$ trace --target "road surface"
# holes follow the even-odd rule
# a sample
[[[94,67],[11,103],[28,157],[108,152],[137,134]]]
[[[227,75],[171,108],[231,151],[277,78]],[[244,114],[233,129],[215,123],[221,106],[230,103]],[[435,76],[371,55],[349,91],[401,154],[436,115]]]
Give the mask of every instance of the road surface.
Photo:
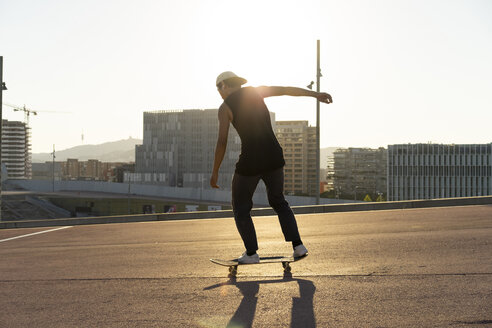
[[[240,256],[243,250],[233,219],[213,219],[78,226],[0,230],[0,326],[9,327],[398,327],[492,327],[492,206],[457,207],[301,215],[297,216],[302,238],[311,253],[308,258],[292,265],[292,275],[284,275],[280,264],[271,264],[239,267],[238,279],[227,279],[227,268],[209,263],[209,257],[228,258]],[[261,256],[291,253],[291,246],[283,241],[276,216],[255,218]]]

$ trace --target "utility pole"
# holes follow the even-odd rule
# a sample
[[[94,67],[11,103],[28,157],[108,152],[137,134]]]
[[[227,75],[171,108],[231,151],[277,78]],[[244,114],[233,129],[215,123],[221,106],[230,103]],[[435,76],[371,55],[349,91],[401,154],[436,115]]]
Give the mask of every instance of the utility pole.
[[[55,191],[55,157],[55,146],[53,143],[53,150],[52,155],[53,159],[52,170],[52,188],[53,194]]]
[[[2,97],[3,95],[3,91],[7,89],[3,81],[3,56],[0,56],[0,222],[2,219],[1,212],[1,208],[2,186],[2,174],[1,170],[2,166],[1,154],[2,138],[2,132],[3,118],[2,113],[3,101]]]
[[[320,102],[321,101],[317,100],[316,107],[316,205],[320,205]],[[320,40],[317,40],[317,68],[316,79],[317,77],[316,88],[317,92],[320,92],[320,80],[321,76],[320,61]]]

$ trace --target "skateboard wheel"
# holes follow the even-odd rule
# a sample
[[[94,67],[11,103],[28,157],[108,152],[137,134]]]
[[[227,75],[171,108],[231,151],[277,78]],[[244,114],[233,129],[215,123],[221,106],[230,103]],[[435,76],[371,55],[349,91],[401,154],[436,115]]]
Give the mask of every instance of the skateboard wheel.
[[[229,270],[230,275],[235,276],[237,273],[237,266],[231,266],[230,265]]]

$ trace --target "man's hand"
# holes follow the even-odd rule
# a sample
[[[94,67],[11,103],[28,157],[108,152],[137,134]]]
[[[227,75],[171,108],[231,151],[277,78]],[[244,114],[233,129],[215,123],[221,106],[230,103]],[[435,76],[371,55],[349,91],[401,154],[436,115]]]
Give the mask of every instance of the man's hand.
[[[210,185],[213,189],[214,188],[218,189],[220,187],[217,185],[218,177],[218,173],[212,173],[212,175],[210,179]]]
[[[315,98],[319,101],[324,103],[329,104],[333,102],[332,99],[331,95],[327,93],[318,93]]]

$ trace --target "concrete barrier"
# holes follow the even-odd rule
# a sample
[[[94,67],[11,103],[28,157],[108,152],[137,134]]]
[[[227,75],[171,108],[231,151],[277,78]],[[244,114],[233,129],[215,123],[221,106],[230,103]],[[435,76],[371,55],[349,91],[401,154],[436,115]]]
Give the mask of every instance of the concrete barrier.
[[[169,213],[138,215],[74,218],[42,220],[8,221],[0,222],[0,229],[37,227],[81,225],[94,224],[119,223],[157,221],[223,218],[232,218],[234,213],[230,210],[223,211],[190,212],[176,213]],[[485,196],[481,197],[457,198],[442,199],[402,201],[394,202],[382,202],[347,204],[325,205],[299,206],[292,207],[295,214],[303,214],[361,211],[388,210],[422,208],[477,205],[488,205],[492,204],[492,196]],[[270,208],[252,209],[252,216],[268,216],[275,215],[275,212]]]
[[[31,191],[42,192],[75,191],[86,192],[119,194],[125,197],[131,195],[156,197],[178,199],[191,202],[200,201],[207,201],[213,203],[231,203],[231,190],[215,189],[179,188],[155,185],[117,183],[98,181],[55,181],[54,186],[51,181],[43,180],[7,180],[5,184]],[[286,196],[287,201],[292,205],[297,206],[302,206],[316,203],[315,197],[290,196]],[[269,206],[266,193],[258,189],[253,196],[253,203],[260,206]],[[353,203],[358,201],[322,198],[320,200],[322,204],[328,204]]]

